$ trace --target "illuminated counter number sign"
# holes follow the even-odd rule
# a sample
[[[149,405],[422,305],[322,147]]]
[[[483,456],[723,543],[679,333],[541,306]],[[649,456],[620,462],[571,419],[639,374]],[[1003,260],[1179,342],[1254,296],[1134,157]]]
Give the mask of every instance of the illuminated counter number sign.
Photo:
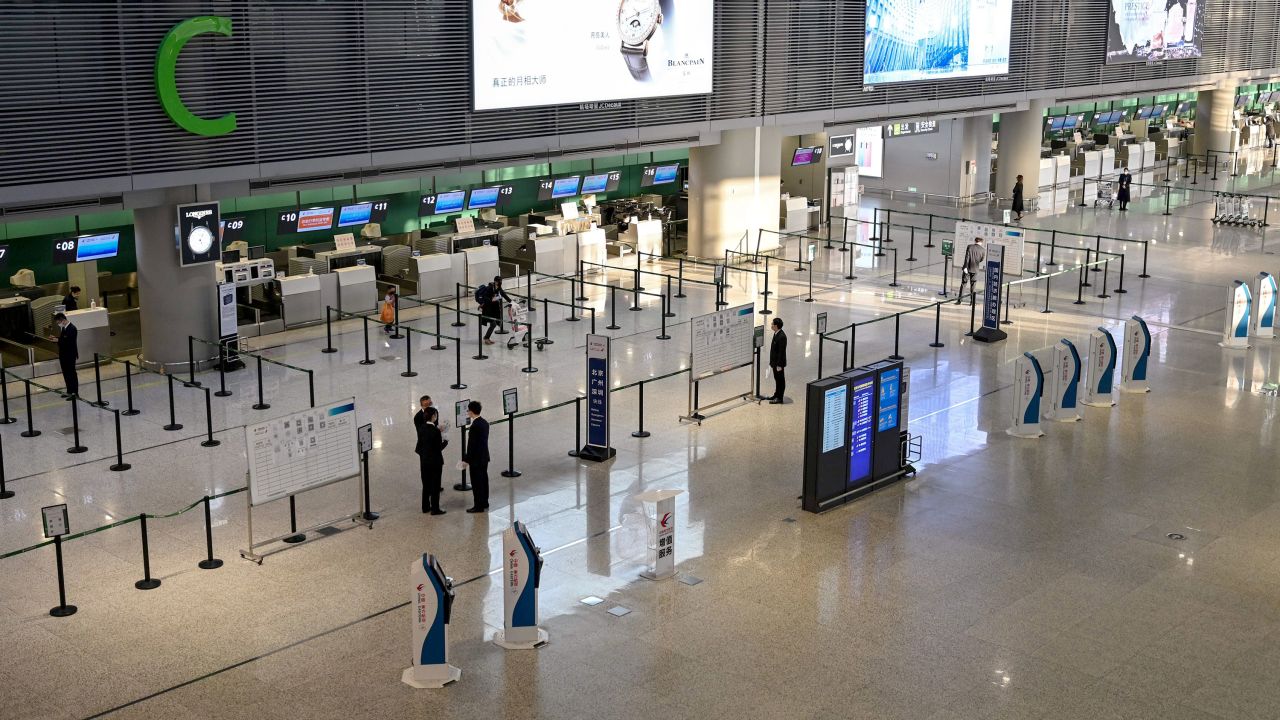
[[[211,33],[230,37],[232,33],[232,23],[230,17],[214,16],[202,16],[186,20],[173,27],[165,37],[158,50],[155,66],[155,79],[157,95],[164,112],[176,125],[194,134],[209,137],[223,136],[232,132],[237,128],[236,113],[229,113],[214,119],[202,118],[191,112],[182,101],[177,85],[177,65],[180,54],[187,43],[200,35]]]

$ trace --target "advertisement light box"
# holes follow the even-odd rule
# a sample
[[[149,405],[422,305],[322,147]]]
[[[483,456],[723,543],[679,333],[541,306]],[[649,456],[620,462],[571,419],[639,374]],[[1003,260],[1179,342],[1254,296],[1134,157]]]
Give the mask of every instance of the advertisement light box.
[[[474,110],[483,110],[711,93],[712,89],[714,0],[682,0],[673,3],[660,0],[559,0],[553,3],[527,0],[471,0],[471,33]]]
[[[899,2],[895,0],[868,0],[866,9],[863,84],[870,86],[889,83],[1008,74],[1012,0],[922,0],[918,2]]]
[[[1204,27],[1204,3],[1199,0],[1171,0],[1153,3],[1149,0],[1110,0],[1106,64],[1117,64],[1180,59],[1201,57]]]

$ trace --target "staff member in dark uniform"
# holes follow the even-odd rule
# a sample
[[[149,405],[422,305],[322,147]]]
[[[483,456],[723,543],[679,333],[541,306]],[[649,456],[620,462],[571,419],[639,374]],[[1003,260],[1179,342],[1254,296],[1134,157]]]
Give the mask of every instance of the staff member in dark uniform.
[[[58,347],[58,358],[66,389],[66,399],[71,400],[78,395],[78,376],[76,370],[76,364],[78,359],[77,328],[70,322],[65,314],[60,312],[54,315],[54,319],[60,330],[56,340]]]
[[[488,511],[489,485],[487,470],[490,459],[488,444],[489,434],[489,424],[481,415],[482,407],[479,402],[473,400],[468,403],[467,414],[470,421],[464,460],[470,472],[473,494],[473,507],[467,509],[466,513],[479,513]]]
[[[440,505],[441,481],[444,461],[442,451],[448,444],[448,440],[442,437],[438,424],[438,411],[433,407],[428,406],[417,414],[424,417],[420,424],[415,420],[417,427],[417,440],[415,451],[420,456],[420,471],[423,490],[421,511],[435,516],[446,514]]]
[[[1130,202],[1131,194],[1132,176],[1128,168],[1124,167],[1118,179],[1118,188],[1116,198],[1119,204],[1121,211],[1127,211],[1127,206]]]
[[[1015,185],[1012,191],[1012,209],[1016,214],[1015,221],[1021,221],[1024,210],[1024,192],[1023,175],[1017,175]]]
[[[772,370],[775,383],[775,392],[769,400],[770,404],[782,404],[785,390],[785,377],[787,337],[782,329],[784,324],[780,318],[776,317],[772,320],[771,326],[774,332],[771,340],[769,354],[769,363]]]
[[[79,286],[71,286],[67,295],[63,299],[63,305],[66,311],[71,311],[78,310],[78,299],[81,289]]]

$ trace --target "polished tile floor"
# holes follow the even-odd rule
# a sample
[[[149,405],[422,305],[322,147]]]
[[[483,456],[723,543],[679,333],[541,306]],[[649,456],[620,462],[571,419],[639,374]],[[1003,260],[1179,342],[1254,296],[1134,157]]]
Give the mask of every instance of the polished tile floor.
[[[0,718],[154,717],[251,718],[443,717],[1058,718],[1280,718],[1280,491],[1274,398],[1258,391],[1280,378],[1280,354],[1271,340],[1239,352],[1217,347],[1228,282],[1280,268],[1265,251],[1263,231],[1213,226],[1194,204],[1172,215],[1071,208],[1026,221],[1028,226],[1152,237],[1150,279],[1125,278],[1128,293],[1100,299],[1097,279],[1077,307],[1075,275],[1052,285],[1046,315],[1042,280],[1014,288],[1009,341],[990,347],[968,341],[969,307],[946,305],[940,314],[941,349],[932,349],[935,311],[903,316],[900,348],[912,370],[910,429],[925,439],[919,476],[819,517],[799,510],[802,410],[798,404],[735,406],[694,427],[676,422],[688,402],[685,375],[654,380],[645,387],[645,439],[635,439],[636,389],[613,395],[615,460],[599,465],[572,460],[573,410],[559,407],[516,421],[515,481],[495,475],[506,460],[506,425],[494,428],[493,513],[465,515],[469,497],[447,489],[443,518],[420,515],[410,416],[418,395],[429,392],[446,409],[467,396],[496,408],[503,388],[517,387],[525,409],[569,401],[583,390],[583,322],[568,324],[554,308],[548,327],[555,344],[532,358],[539,373],[524,374],[525,353],[494,346],[475,361],[474,324],[462,329],[464,390],[453,391],[454,354],[411,340],[415,378],[403,378],[406,345],[372,332],[367,366],[357,324],[335,327],[336,354],[322,354],[323,328],[292,332],[288,344],[254,341],[271,358],[314,370],[317,399],[356,396],[361,420],[374,423],[373,506],[384,514],[372,530],[350,524],[269,555],[261,567],[238,558],[247,533],[243,493],[211,501],[214,546],[225,566],[205,572],[202,508],[149,522],[153,592],[133,589],[143,570],[136,521],[72,540],[65,545],[69,600],[81,609],[70,619],[46,615],[57,599],[51,548],[0,559]],[[165,514],[245,484],[244,423],[307,406],[304,374],[269,364],[263,374],[267,411],[257,411],[253,370],[226,377],[233,396],[211,403],[217,448],[203,448],[203,394],[179,386],[175,406],[184,430],[167,433],[166,387],[151,375],[134,383],[141,414],[122,423],[130,472],[111,473],[113,431],[101,418],[85,420],[86,455],[67,455],[67,405],[40,394],[32,398],[38,438],[21,438],[26,407],[12,403],[18,423],[0,428],[12,498],[0,501],[0,555],[40,541],[39,507],[67,501],[75,532],[146,513]],[[1113,410],[1086,409],[1083,423],[1049,425],[1040,441],[1008,438],[1012,358],[1102,325],[1115,330],[1132,313],[1148,318],[1153,334],[1151,395],[1121,396]],[[771,265],[771,303],[792,333],[788,394],[794,401],[817,372],[816,312],[828,312],[832,328],[935,302],[943,268],[935,246],[900,264],[896,289],[888,257],[822,250],[819,242],[810,304],[807,273]],[[410,658],[405,570],[421,552],[435,553],[458,585],[450,639],[461,682],[442,691],[411,690],[398,679]],[[498,581],[502,529],[513,519],[523,519],[547,554],[540,609],[552,643],[538,651],[504,651],[488,642],[503,622]],[[689,345],[688,317],[711,309],[712,292],[690,282],[661,342],[657,298],[644,297],[642,313],[619,309],[614,375],[621,385],[681,370]],[[638,491],[680,488],[678,570],[701,584],[639,580],[646,538]],[[357,510],[357,486],[344,482],[299,497],[299,523],[308,525]],[[859,328],[855,361],[867,363],[893,351],[892,322]],[[279,503],[254,512],[260,538],[287,530],[287,510]],[[760,277],[732,271],[730,302],[759,300]],[[703,389],[714,396],[743,392],[751,377],[743,370]],[[954,216],[967,211],[868,199],[874,205]],[[103,391],[114,406],[124,402],[123,383],[113,372]],[[607,290],[592,288],[600,331],[607,323]],[[434,329],[430,310],[404,313],[414,328]],[[535,286],[538,297],[568,298],[567,286]],[[613,271],[604,281],[630,285],[630,275]],[[710,278],[705,269],[684,268],[690,281]],[[828,343],[825,367],[840,362]],[[842,280],[850,260],[858,280]]]

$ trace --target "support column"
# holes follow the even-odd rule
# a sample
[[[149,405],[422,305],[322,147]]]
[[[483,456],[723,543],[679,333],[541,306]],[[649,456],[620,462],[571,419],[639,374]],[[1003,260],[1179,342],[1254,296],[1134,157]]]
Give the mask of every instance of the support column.
[[[1239,83],[1238,79],[1229,77],[1218,81],[1214,90],[1202,91],[1198,93],[1195,117],[1195,126],[1191,144],[1193,154],[1202,155],[1207,151],[1230,151],[1236,148],[1233,114],[1236,93]]]
[[[1032,100],[1025,111],[1001,113],[997,150],[996,195],[1001,198],[1010,198],[1018,174],[1024,175],[1024,194],[1027,201],[1038,194],[1040,150],[1043,128],[1043,113],[1046,105],[1044,101]]]
[[[134,209],[135,238],[142,344],[141,362],[154,369],[162,367],[171,372],[185,370],[188,364],[188,336],[210,339],[217,338],[216,287],[213,265],[208,264],[185,268],[180,266],[175,230],[178,218],[175,204]],[[217,351],[198,344],[196,348],[197,365],[216,356]]]
[[[959,170],[961,177],[959,196],[966,197],[989,192],[991,177],[992,137],[993,119],[991,115],[980,115],[953,121],[960,124],[961,153]]]
[[[722,131],[719,145],[690,148],[689,193],[689,253],[695,257],[722,258],[726,249],[737,249],[745,231],[749,240],[749,247],[754,249],[759,229],[778,230],[780,191],[780,165],[782,132],[775,126]],[[766,235],[761,240],[761,250],[777,246],[777,236]]]

